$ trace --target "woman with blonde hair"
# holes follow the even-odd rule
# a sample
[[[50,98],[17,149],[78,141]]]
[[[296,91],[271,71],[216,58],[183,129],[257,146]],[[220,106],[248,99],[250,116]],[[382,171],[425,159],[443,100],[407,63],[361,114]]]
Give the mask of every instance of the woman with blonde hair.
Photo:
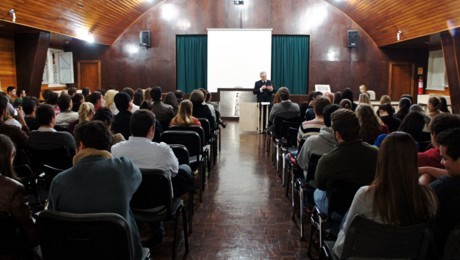
[[[191,101],[189,100],[183,100],[179,105],[179,107],[177,115],[171,120],[170,125],[171,126],[175,125],[182,126],[187,126],[196,125],[201,126],[200,122],[196,117],[192,116],[193,110],[193,105]]]
[[[358,102],[360,104],[371,104],[369,96],[367,93],[363,93],[359,95]]]
[[[386,103],[390,103],[391,105],[391,99],[389,95],[382,95],[380,99],[380,104],[382,105]]]
[[[114,116],[118,114],[119,111],[118,110],[116,107],[114,100],[115,95],[119,92],[118,91],[113,89],[109,89],[105,94],[104,96],[105,106],[109,108]]]
[[[95,113],[95,109],[93,104],[90,102],[83,102],[80,106],[79,110],[78,111],[79,118],[78,120],[71,123],[70,123],[68,128],[70,133],[73,133],[74,130],[78,124],[83,124],[81,123],[87,122],[92,120]]]
[[[333,251],[338,257],[341,257],[343,246],[347,238],[347,231],[355,216],[358,215],[376,222],[390,225],[397,229],[400,227],[409,226],[428,222],[435,217],[437,209],[437,200],[435,195],[431,189],[418,184],[417,151],[416,145],[414,140],[409,134],[402,132],[392,132],[382,143],[378,155],[375,178],[371,185],[361,187],[357,192],[350,208],[342,229],[339,234],[334,246]]]

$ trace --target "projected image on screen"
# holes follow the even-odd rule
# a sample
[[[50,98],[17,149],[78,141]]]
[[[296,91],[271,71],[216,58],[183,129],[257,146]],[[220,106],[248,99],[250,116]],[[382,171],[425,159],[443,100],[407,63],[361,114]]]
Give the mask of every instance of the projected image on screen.
[[[252,89],[254,86],[255,81],[259,80],[259,72],[266,71],[270,80],[271,62],[271,45],[272,29],[208,29],[208,80],[207,84],[209,92],[217,92],[217,88],[233,88],[238,87]]]

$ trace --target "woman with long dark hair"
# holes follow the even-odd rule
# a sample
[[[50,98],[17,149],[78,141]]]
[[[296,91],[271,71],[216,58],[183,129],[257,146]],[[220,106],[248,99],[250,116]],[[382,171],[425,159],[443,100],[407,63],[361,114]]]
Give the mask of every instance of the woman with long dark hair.
[[[435,195],[431,189],[418,184],[417,151],[414,139],[408,134],[403,132],[393,132],[383,141],[379,151],[375,178],[371,185],[362,187],[357,191],[345,221],[343,228],[339,233],[338,238],[334,246],[333,251],[340,258],[348,229],[356,214],[376,222],[390,225],[395,228],[413,225],[430,221],[435,216],[437,209],[437,200]]]

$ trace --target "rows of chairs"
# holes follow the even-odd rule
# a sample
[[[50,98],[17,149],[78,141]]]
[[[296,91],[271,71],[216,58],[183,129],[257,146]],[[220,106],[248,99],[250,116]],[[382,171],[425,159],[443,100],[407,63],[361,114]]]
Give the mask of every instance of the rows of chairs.
[[[334,181],[328,184],[331,188],[328,192],[329,205],[327,214],[321,213],[315,206],[313,195],[315,189],[314,178],[317,164],[322,155],[312,154],[309,159],[308,170],[305,177],[303,171],[298,165],[294,151],[298,150],[296,138],[301,121],[296,118],[275,118],[271,131],[265,131],[264,148],[271,159],[275,169],[281,179],[287,197],[291,202],[291,217],[298,227],[301,240],[305,239],[305,224],[309,224],[307,252],[310,257],[314,248],[320,259],[338,259],[331,252],[340,229],[341,220],[345,215],[349,208],[356,192],[361,187],[351,183],[340,181]],[[395,229],[389,225],[379,224],[358,216],[353,221],[348,231],[341,259],[358,258],[392,258],[415,259],[426,259],[432,238],[430,227],[428,223]],[[443,259],[460,259],[460,225],[459,223],[451,233],[445,248]]]

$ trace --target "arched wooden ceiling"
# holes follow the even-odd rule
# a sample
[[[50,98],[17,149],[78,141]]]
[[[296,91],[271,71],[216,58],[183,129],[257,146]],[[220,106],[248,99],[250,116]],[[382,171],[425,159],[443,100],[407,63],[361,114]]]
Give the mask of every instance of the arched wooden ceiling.
[[[0,20],[11,22],[12,18],[8,13],[9,9],[14,9],[16,14],[16,23],[22,25],[59,34],[80,38],[77,34],[77,30],[91,31],[94,36],[96,42],[110,45],[137,19],[154,6],[166,0],[40,0],[1,0],[0,5]],[[397,43],[396,33],[401,30],[400,41],[404,41],[444,31],[450,28],[460,27],[460,0],[408,0],[404,1],[392,0],[324,0],[342,11],[353,20],[375,41],[378,46],[384,46]]]

